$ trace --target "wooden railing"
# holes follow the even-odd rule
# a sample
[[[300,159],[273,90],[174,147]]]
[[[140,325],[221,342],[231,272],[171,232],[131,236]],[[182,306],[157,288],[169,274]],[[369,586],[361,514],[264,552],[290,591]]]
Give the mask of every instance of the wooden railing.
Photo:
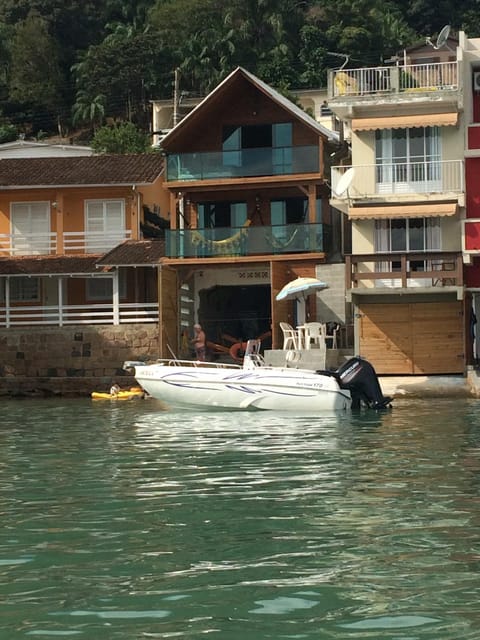
[[[385,289],[424,287],[428,288],[450,286],[459,287],[463,286],[463,262],[461,253],[453,252],[414,252],[410,253],[391,253],[356,255],[346,255],[346,286],[347,290],[362,288],[387,288]]]

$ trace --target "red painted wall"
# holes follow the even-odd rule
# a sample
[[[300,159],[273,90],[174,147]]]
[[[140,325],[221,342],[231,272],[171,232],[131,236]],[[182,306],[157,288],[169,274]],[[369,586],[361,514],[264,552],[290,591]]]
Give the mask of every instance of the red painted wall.
[[[466,213],[466,218],[480,218],[480,158],[465,158],[465,167]]]

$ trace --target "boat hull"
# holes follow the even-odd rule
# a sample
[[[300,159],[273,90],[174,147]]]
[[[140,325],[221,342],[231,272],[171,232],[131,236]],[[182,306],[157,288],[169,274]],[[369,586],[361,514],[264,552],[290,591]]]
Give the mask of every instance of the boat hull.
[[[343,411],[351,407],[351,396],[348,390],[340,388],[336,379],[330,375],[317,374],[313,371],[273,367],[261,367],[248,370],[240,368],[236,369],[226,369],[213,367],[173,366],[161,364],[135,366],[135,378],[145,391],[151,396],[173,406],[209,409],[244,410],[312,411],[317,412]]]

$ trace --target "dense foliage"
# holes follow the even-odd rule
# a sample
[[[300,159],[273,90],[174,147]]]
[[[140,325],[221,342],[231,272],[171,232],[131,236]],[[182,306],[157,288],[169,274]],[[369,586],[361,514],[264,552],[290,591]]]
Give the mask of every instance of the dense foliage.
[[[150,100],[172,98],[175,69],[179,70],[181,91],[188,95],[204,95],[237,66],[241,65],[282,91],[326,86],[327,69],[339,66],[347,56],[350,66],[376,65],[403,48],[435,37],[444,25],[451,24],[453,33],[463,29],[470,38],[480,34],[480,17],[477,0],[408,0],[295,0],[0,0],[0,128],[4,135],[14,127],[18,134],[39,137],[48,134],[72,135],[83,131],[83,141],[90,141],[96,130],[109,121],[130,123],[147,132],[150,122]]]

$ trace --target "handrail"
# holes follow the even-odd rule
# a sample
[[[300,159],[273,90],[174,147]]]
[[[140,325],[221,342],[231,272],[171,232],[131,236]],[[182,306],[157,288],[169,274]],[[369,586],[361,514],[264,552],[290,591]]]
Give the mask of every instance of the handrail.
[[[346,289],[366,289],[370,287],[405,288],[422,286],[428,288],[442,286],[463,287],[463,265],[462,254],[458,252],[451,252],[428,251],[418,252],[362,254],[350,255],[345,256],[346,264]],[[392,264],[399,265],[395,269]]]

